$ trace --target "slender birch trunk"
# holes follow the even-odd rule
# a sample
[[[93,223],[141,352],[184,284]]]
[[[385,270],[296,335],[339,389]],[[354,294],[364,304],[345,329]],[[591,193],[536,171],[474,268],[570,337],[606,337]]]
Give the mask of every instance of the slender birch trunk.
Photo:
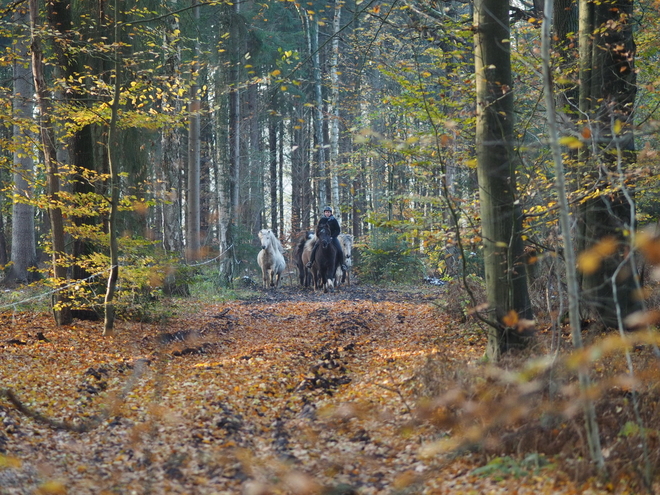
[[[553,0],[545,0],[544,16],[542,34],[543,80],[549,132],[549,138],[555,170],[555,187],[558,198],[560,223],[564,247],[564,255],[566,266],[567,292],[572,339],[574,347],[578,349],[583,347],[581,332],[579,304],[579,288],[576,265],[576,256],[571,234],[571,223],[562,154],[559,142],[556,108],[552,77],[550,52],[551,36],[550,29],[553,6]],[[591,384],[588,372],[583,369],[578,369],[578,375],[582,396],[588,442],[591,458],[601,472],[605,470],[604,458],[602,454],[598,426],[593,401],[588,398],[587,394]]]
[[[335,13],[333,23],[333,33],[329,71],[330,79],[330,92],[328,106],[328,111],[330,127],[330,132],[329,165],[331,177],[331,201],[335,211],[335,216],[339,216],[340,212],[339,177],[339,74],[338,66],[339,60],[339,33],[341,26],[341,12],[343,0],[335,0]]]
[[[310,37],[310,49],[312,57],[313,67],[314,101],[315,108],[314,119],[314,137],[317,161],[318,179],[318,197],[321,208],[328,203],[327,176],[325,152],[325,143],[323,129],[324,119],[323,108],[322,85],[319,48],[319,34],[320,28],[317,21],[312,19],[310,23],[309,35]]]

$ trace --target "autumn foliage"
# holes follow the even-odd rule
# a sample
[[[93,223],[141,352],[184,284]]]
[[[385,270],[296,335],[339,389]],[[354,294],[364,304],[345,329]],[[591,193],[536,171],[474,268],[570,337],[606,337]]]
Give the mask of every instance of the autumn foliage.
[[[557,356],[547,354],[549,332],[539,332],[536,347],[525,355],[509,356],[496,368],[483,362],[485,336],[471,320],[462,325],[437,308],[448,295],[445,287],[398,291],[355,286],[334,294],[312,295],[297,287],[263,291],[249,299],[211,305],[171,302],[175,317],[162,324],[121,322],[114,338],[101,338],[100,323],[77,321],[72,326],[56,328],[48,314],[4,312],[0,332],[1,383],[0,480],[3,494],[31,493],[74,494],[147,493],[245,494],[454,493],[583,493],[634,492],[640,488],[642,463],[646,450],[654,468],[658,462],[657,373],[654,335],[641,332],[627,339],[585,334],[593,345],[574,355],[566,344]],[[590,367],[600,380],[588,396],[596,401],[611,479],[599,482],[586,460],[580,404],[584,398],[572,377],[579,366]],[[628,351],[638,371],[631,378],[623,351]]]

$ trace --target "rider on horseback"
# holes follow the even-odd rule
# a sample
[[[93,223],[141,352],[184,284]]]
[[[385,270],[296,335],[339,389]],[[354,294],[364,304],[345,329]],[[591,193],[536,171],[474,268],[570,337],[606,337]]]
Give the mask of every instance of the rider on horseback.
[[[337,238],[341,232],[340,226],[336,218],[334,217],[332,207],[326,206],[323,211],[324,217],[319,220],[319,224],[317,226],[317,231],[322,221],[327,222],[333,242],[337,250],[338,256],[340,259],[340,265],[343,271],[347,272],[347,267],[345,263],[343,250]],[[311,268],[314,261],[319,242],[316,242],[311,252],[310,259],[306,265],[307,268]]]

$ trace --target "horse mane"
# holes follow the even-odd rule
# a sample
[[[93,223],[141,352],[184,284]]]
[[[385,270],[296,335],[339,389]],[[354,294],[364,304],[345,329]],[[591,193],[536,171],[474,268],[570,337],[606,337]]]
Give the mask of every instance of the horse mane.
[[[273,237],[274,235],[276,242],[277,240],[276,244],[281,254],[286,254],[286,251],[283,245],[277,237],[273,232]]]
[[[264,235],[270,236],[271,240],[281,254],[286,254],[286,251],[278,237],[275,234],[272,230],[273,229],[262,229],[259,235],[263,235],[264,231],[268,232]]]

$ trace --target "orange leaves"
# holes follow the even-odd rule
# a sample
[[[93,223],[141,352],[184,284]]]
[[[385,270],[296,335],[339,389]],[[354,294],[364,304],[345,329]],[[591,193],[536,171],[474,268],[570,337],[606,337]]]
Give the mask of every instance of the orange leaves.
[[[156,325],[122,322],[113,341],[101,337],[96,324],[79,323],[76,328],[58,329],[48,323],[50,315],[30,317],[0,320],[0,344],[13,337],[29,342],[14,355],[4,351],[0,380],[13,383],[31,404],[56,403],[48,412],[74,419],[110,408],[112,415],[96,429],[83,435],[52,431],[9,413],[26,435],[11,435],[7,450],[12,457],[0,457],[0,468],[23,469],[36,458],[46,459],[53,468],[41,479],[65,482],[25,488],[31,493],[96,493],[231,493],[320,493],[345,481],[369,493],[389,493],[393,490],[421,493],[489,493],[489,488],[469,474],[476,467],[472,459],[438,457],[466,440],[479,442],[486,430],[476,423],[498,408],[499,389],[490,376],[470,377],[474,373],[483,373],[484,367],[473,365],[483,355],[486,337],[476,329],[463,326],[438,310],[434,303],[446,295],[445,288],[402,294],[390,289],[359,288],[359,297],[347,301],[343,293],[318,300],[303,295],[281,303],[265,296],[204,307],[186,299],[178,317]],[[426,379],[450,386],[434,392],[427,408],[418,404],[421,383]],[[524,328],[526,321],[513,311],[504,318],[511,328]],[[521,387],[520,381],[532,382],[540,373],[533,369],[520,380],[505,382],[506,388]],[[50,344],[35,344],[34,327],[48,335]],[[432,360],[438,366],[424,378],[421,370]],[[141,374],[135,373],[137,358],[145,361]],[[175,349],[194,348],[199,352],[173,354]],[[499,488],[519,486],[519,479],[506,486],[506,479]]]
[[[636,239],[637,243],[637,247],[649,263],[656,265],[660,264],[660,237],[648,233],[644,231],[638,233]]]
[[[518,313],[514,310],[510,310],[507,315],[506,315],[502,318],[502,322],[508,327],[512,328],[516,326],[519,320],[518,315]]]
[[[519,332],[523,333],[527,331],[531,330],[535,327],[536,323],[535,321],[522,318],[519,318],[519,314],[514,310],[510,310],[502,319],[502,322],[506,327],[515,329]]]

